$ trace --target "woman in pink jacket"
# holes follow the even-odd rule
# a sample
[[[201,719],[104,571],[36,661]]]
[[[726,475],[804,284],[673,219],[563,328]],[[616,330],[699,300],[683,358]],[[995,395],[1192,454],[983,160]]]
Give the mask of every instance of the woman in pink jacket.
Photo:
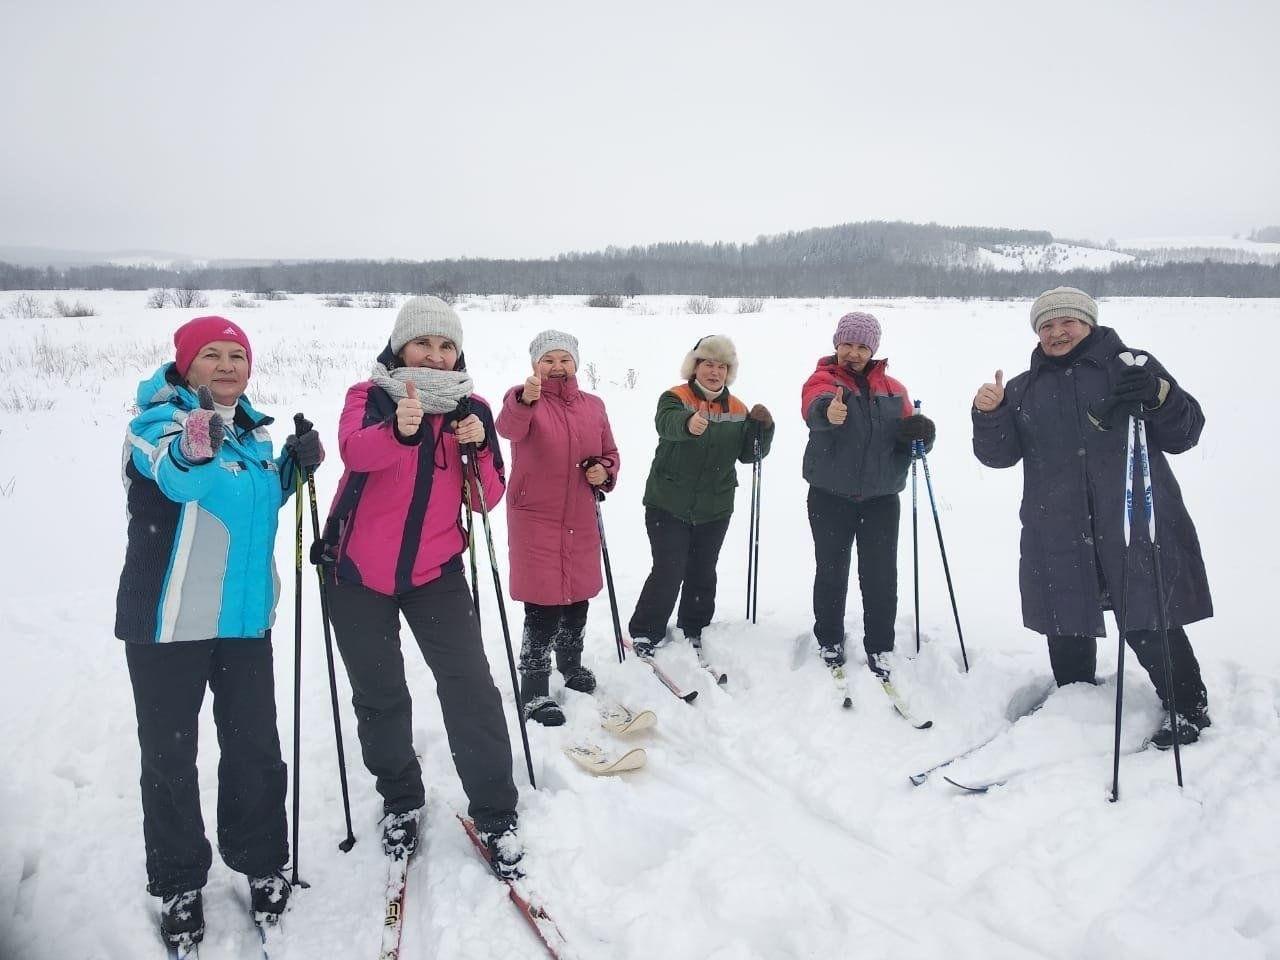
[[[473,393],[462,352],[462,325],[451,307],[437,297],[419,296],[406,301],[399,313],[387,347],[374,366],[371,378],[350,388],[339,424],[339,449],[345,468],[325,529],[325,558],[330,582],[329,605],[337,643],[350,678],[363,758],[384,800],[383,849],[392,857],[408,857],[416,847],[424,787],[412,740],[412,702],[405,679],[399,633],[403,615],[434,675],[453,761],[469,800],[469,812],[494,856],[495,870],[504,875],[518,872],[519,844],[498,841],[515,830],[517,793],[511,774],[511,749],[500,697],[490,672],[461,559],[466,544],[459,520],[464,482],[475,483],[462,459],[463,447],[472,446],[490,509],[504,494],[503,466],[487,404]]]
[[[603,401],[579,389],[577,381],[578,343],[573,335],[550,329],[537,335],[530,344],[532,376],[506,393],[496,425],[498,432],[512,442],[512,494],[507,504],[511,597],[526,605],[520,667],[522,678],[521,698],[526,718],[551,727],[565,723],[564,713],[548,693],[552,645],[567,688],[588,694],[595,689],[595,677],[581,662],[588,601],[602,589],[600,541],[595,514],[595,490],[612,491],[620,462]]]

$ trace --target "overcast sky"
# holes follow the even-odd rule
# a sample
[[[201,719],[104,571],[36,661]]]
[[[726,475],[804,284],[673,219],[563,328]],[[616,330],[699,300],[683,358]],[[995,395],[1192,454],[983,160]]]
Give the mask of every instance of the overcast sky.
[[[752,241],[757,235],[871,218],[1050,229],[1059,236],[1106,240],[1161,235],[1230,235],[1280,221],[1280,1],[910,2],[699,0],[452,2],[94,0],[0,0],[0,244],[99,250],[156,249],[207,257],[361,257],[534,256],[671,239]]]

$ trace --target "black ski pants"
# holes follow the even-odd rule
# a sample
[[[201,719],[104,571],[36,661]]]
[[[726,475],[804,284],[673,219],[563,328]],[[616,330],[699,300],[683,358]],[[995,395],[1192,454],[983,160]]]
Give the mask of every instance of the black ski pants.
[[[269,639],[235,638],[153,644],[126,643],[126,656],[134,698],[141,755],[141,790],[148,893],[164,898],[204,886],[212,860],[201,811],[197,767],[198,719],[206,687],[213,693],[213,712],[219,747],[217,818],[217,837],[220,856],[231,869],[249,876],[266,876],[282,869],[288,858],[287,826],[285,804],[287,778],[276,725],[272,647]]]
[[[1198,719],[1207,713],[1207,693],[1198,662],[1185,631],[1180,627],[1169,627],[1168,632],[1175,701],[1178,712],[1192,719]],[[1064,636],[1047,636],[1051,664],[1056,682],[1060,686],[1075,682],[1095,682],[1097,651],[1097,639],[1092,637]],[[1164,706],[1168,709],[1168,692],[1165,680],[1160,634],[1158,630],[1137,630],[1126,633],[1126,641],[1149,676]]]
[[[697,525],[687,523],[662,510],[647,506],[645,513],[646,528],[651,546],[652,567],[629,623],[628,630],[631,636],[658,642],[665,638],[668,621],[679,595],[680,601],[676,624],[687,636],[699,636],[714,616],[718,558],[730,521],[730,516]]]
[[[519,670],[527,677],[549,677],[551,666],[551,651],[554,646],[557,663],[562,672],[580,666],[589,601],[584,600],[572,604],[556,605],[524,604],[525,613]]]
[[[349,676],[364,763],[374,776],[387,813],[401,813],[424,806],[426,793],[413,743],[412,702],[405,675],[400,639],[400,623],[402,614],[435,678],[437,695],[454,764],[469,801],[469,814],[481,826],[514,822],[518,794],[512,778],[512,753],[500,696],[491,675],[468,585],[461,571],[453,571],[400,595],[388,596],[355,584],[338,583],[329,588],[329,605],[336,641]]]
[[[868,656],[893,650],[897,603],[897,547],[901,501],[896,494],[860,500],[841,497],[811,486],[808,496],[808,516],[814,542],[816,567],[813,591],[814,633],[820,645],[827,647],[841,646],[845,639],[844,627],[852,549],[856,542],[858,559],[857,568],[863,611],[863,645]]]

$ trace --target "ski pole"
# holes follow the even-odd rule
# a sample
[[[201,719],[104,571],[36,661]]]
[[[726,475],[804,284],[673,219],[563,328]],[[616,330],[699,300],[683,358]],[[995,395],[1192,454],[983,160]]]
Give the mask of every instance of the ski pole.
[[[759,560],[759,541],[761,517],[762,478],[762,468],[761,425],[757,421],[754,435],[752,500],[748,574],[748,611],[752,624],[757,623]]]
[[[480,607],[476,549],[474,525],[474,518],[470,482],[464,467],[463,474],[463,502],[466,521],[465,530],[468,546],[471,586],[473,606],[478,625],[480,621]]]
[[[1125,464],[1125,488],[1123,521],[1124,567],[1122,575],[1121,602],[1122,613],[1119,625],[1119,636],[1117,659],[1117,685],[1114,729],[1113,782],[1110,800],[1117,803],[1119,796],[1118,790],[1123,709],[1124,667],[1129,608],[1128,597],[1129,570],[1133,505],[1133,472],[1135,461],[1135,439],[1137,431],[1135,419],[1131,416],[1128,421]]]
[[[291,885],[296,886],[308,886],[300,880],[298,867],[299,855],[300,783],[301,656],[302,652],[303,508],[302,504],[303,484],[302,472],[294,463],[295,500],[295,637],[293,743],[292,854],[292,868]]]
[[[1153,573],[1155,580],[1158,624],[1161,638],[1162,665],[1167,693],[1167,708],[1172,733],[1176,777],[1179,787],[1183,786],[1179,736],[1166,611],[1166,601],[1156,528],[1155,509],[1145,425],[1143,418],[1131,414],[1128,421],[1125,473],[1125,511],[1124,516],[1125,566],[1122,579],[1122,605],[1124,612],[1118,649],[1117,692],[1114,745],[1112,803],[1118,801],[1118,785],[1123,692],[1124,653],[1128,628],[1128,597],[1129,555],[1134,497],[1133,484],[1135,460],[1141,472],[1143,484],[1143,509],[1146,516],[1153,557]],[[1126,350],[1118,357],[1127,365],[1144,365],[1147,359],[1145,355],[1134,356]],[[1100,429],[1106,429],[1105,415],[1091,418]]]
[[[610,559],[603,521],[601,506],[606,497],[604,491],[597,486],[592,488],[597,524],[601,545],[612,618],[619,663],[625,661],[625,651]],[[585,469],[595,465],[613,466],[612,462],[604,458],[596,457],[589,457],[580,465]]]
[[[306,471],[307,484],[314,541],[312,559],[317,575],[329,681],[343,808],[347,834],[338,846],[341,851],[349,853],[356,841],[352,827],[349,794],[339,707],[332,637],[323,566],[323,544],[321,539],[314,470]],[[314,428],[313,424],[306,420],[301,412],[295,415],[295,434],[300,435]],[[295,460],[295,469],[299,469]]]
[[[919,655],[921,648],[920,625],[919,586],[918,509],[918,477],[917,462],[923,454],[923,445],[921,441],[913,441],[911,454],[912,523],[914,612],[916,651]],[[921,401],[917,400],[913,404],[916,412],[920,413]]]
[[[478,501],[487,544],[497,603],[513,689],[517,716],[530,784],[533,788],[537,788],[532,762],[517,672],[490,522],[486,496],[484,491],[476,444],[460,444],[460,450],[465,484],[468,467],[474,479],[474,491]],[[460,420],[469,415],[470,397],[465,397],[459,404],[455,414]]]
[[[1171,652],[1169,647],[1166,602],[1159,545],[1157,539],[1154,502],[1145,425],[1145,421],[1139,417],[1136,428],[1138,455],[1144,486],[1144,500],[1147,513],[1149,537],[1151,543],[1157,603],[1157,613],[1167,697],[1167,709],[1170,722],[1177,784],[1180,788],[1184,785],[1180,755],[1180,735],[1177,722],[1177,712],[1173,676]]]
[[[951,576],[941,528],[940,519],[936,504],[927,457],[921,443],[919,453],[919,458],[922,465],[931,506],[944,571],[964,665],[966,674],[969,668],[953,583]],[[920,402],[916,401],[914,405],[918,412],[920,406]]]

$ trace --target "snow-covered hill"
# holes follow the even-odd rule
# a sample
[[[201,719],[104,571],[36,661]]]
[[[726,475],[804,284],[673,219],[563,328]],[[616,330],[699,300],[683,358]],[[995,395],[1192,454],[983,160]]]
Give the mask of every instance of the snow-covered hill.
[[[1004,729],[1010,714],[1051,690],[1044,641],[1022,628],[1017,585],[1019,472],[983,469],[970,454],[969,401],[983,380],[1024,370],[1033,344],[1025,302],[769,300],[761,314],[686,315],[684,297],[646,297],[621,310],[587,309],[577,300],[472,299],[461,304],[467,356],[480,393],[493,400],[527,374],[530,336],[551,325],[580,336],[584,388],[593,366],[623,455],[620,484],[603,509],[624,624],[649,568],[641,496],[654,445],[653,407],[698,335],[729,332],[742,360],[735,393],[770,407],[780,424],[773,453],[763,464],[759,624],[743,621],[749,469],[742,467],[739,507],[722,554],[717,619],[706,635],[707,651],[731,679],[719,689],[684,648],[663,653],[664,664],[701,694],[691,707],[672,698],[637,661],[616,664],[607,593],[592,601],[586,658],[601,680],[600,697],[658,711],[658,728],[636,740],[649,752],[648,768],[618,779],[591,779],[558,752],[571,739],[620,745],[598,728],[595,699],[561,692],[569,725],[530,731],[539,789],[530,790],[516,759],[529,880],[583,960],[800,960],[804,958],[1125,958],[1280,958],[1280,831],[1280,660],[1270,594],[1280,575],[1280,522],[1265,483],[1280,467],[1276,445],[1258,441],[1256,412],[1272,406],[1269,349],[1280,341],[1280,300],[1103,300],[1102,321],[1159,357],[1202,402],[1208,422],[1201,445],[1173,461],[1199,530],[1218,614],[1188,631],[1204,666],[1215,724],[1183,756],[1186,788],[1175,787],[1172,756],[1149,751],[1124,756],[1121,803],[1109,804],[1115,636],[1101,642],[1100,687],[1059,691],[1013,732],[954,769],[957,779],[1018,774],[985,796],[963,795],[936,777],[915,788],[906,777]],[[118,459],[136,382],[170,354],[172,329],[191,314],[144,309],[144,293],[86,293],[99,317],[5,321],[0,337],[0,644],[0,729],[7,757],[0,783],[0,958],[130,960],[161,955],[154,900],[145,893],[135,722],[123,652],[111,629],[125,525]],[[901,690],[935,727],[919,732],[899,719],[859,661],[852,665],[855,710],[841,711],[809,637],[812,546],[805,513],[799,387],[830,343],[837,317],[852,307],[874,311],[885,326],[881,352],[939,427],[929,462],[971,669],[964,672],[923,481],[920,490],[922,652],[914,652],[910,493],[903,498],[896,674]],[[341,854],[342,818],[314,576],[304,577],[300,875],[307,881],[286,918],[286,958],[373,958],[382,920],[379,800],[360,762],[346,679],[339,679],[357,846]],[[425,844],[410,873],[403,958],[510,960],[544,955],[452,818],[462,805],[428,671],[406,641],[416,738],[430,795]],[[220,292],[211,303],[243,324],[256,347],[251,397],[278,420],[277,443],[297,410],[318,422],[332,458],[317,477],[324,510],[339,476],[334,431],[346,386],[364,377],[395,316],[389,309],[328,309],[311,296],[235,311]],[[205,960],[240,960],[258,955],[243,882],[216,858],[206,896]],[[281,735],[288,758],[293,730],[292,508],[285,508],[276,559],[287,584],[274,639]],[[1128,657],[1124,749],[1134,752],[1159,720],[1157,700]],[[512,697],[490,575],[480,557],[485,644],[511,718]],[[207,701],[199,772],[208,830],[214,832],[217,749]],[[503,506],[493,515],[501,579],[507,580]],[[862,614],[854,587],[846,624],[856,641]]]

